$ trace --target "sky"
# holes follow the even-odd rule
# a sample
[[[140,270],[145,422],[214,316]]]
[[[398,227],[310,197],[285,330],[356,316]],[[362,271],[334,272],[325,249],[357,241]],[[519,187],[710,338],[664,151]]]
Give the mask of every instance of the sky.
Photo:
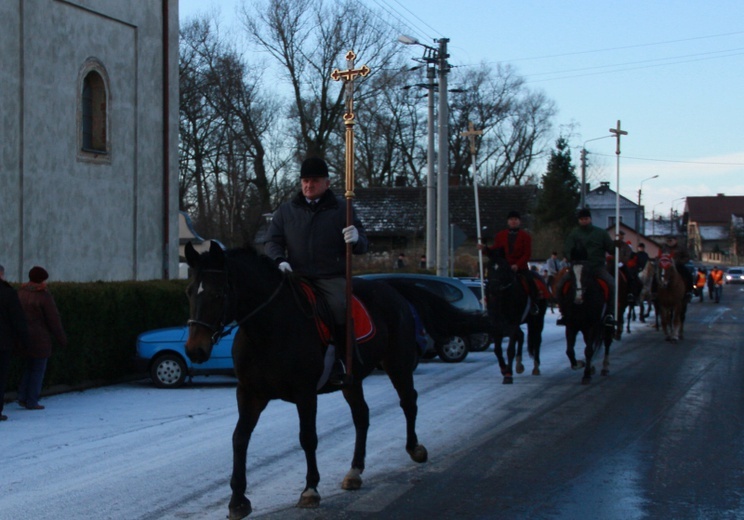
[[[647,217],[683,210],[686,196],[744,195],[744,101],[741,94],[744,83],[744,4],[739,0],[677,0],[606,2],[591,0],[542,1],[532,0],[472,0],[464,3],[447,0],[359,0],[363,5],[399,20],[407,35],[436,48],[435,39],[448,38],[449,64],[459,67],[504,63],[512,65],[532,89],[540,89],[557,104],[556,132],[571,130],[572,158],[579,172],[580,148],[586,146],[591,167],[588,177],[591,189],[603,181],[637,204],[640,190]],[[229,27],[242,0],[179,0],[181,21],[216,10]],[[629,134],[621,136],[619,162],[616,153],[617,139],[609,132],[619,124]],[[410,46],[412,59],[421,57],[421,47]]]

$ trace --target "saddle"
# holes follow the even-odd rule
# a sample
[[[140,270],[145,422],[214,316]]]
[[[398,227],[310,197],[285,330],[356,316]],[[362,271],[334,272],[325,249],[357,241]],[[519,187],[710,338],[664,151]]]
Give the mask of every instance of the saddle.
[[[313,312],[318,333],[324,345],[330,345],[332,336],[331,330],[333,321],[328,314],[325,302],[322,302],[322,295],[318,294],[310,283],[302,281],[300,285],[308,301],[313,308]],[[370,340],[375,336],[376,330],[371,316],[361,300],[359,300],[356,296],[352,296],[352,319],[354,327],[354,331],[357,345]]]
[[[536,277],[531,277],[536,286],[539,299],[550,299],[551,295],[547,285],[545,281]],[[522,287],[527,295],[532,294],[529,284],[528,276],[520,276],[521,283]]]
[[[606,281],[598,277],[593,277],[597,281],[602,291],[603,299],[606,304],[609,300],[610,289]],[[571,278],[564,283],[562,292],[563,296],[567,296],[571,288],[573,283]]]

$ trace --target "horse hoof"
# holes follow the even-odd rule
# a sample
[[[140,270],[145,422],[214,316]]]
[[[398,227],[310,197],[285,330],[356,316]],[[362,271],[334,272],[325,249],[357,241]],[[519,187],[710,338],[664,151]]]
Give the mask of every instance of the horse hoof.
[[[577,361],[576,364],[575,364],[571,366],[572,370],[576,370],[583,369],[585,366],[585,362],[583,361]]]
[[[428,459],[428,452],[424,446],[418,443],[415,448],[411,450],[407,450],[411,459],[415,462],[420,463],[425,463]]]
[[[538,368],[533,368],[532,374],[533,376],[537,376],[541,375],[540,369]]]
[[[522,374],[524,371],[524,366],[521,364],[517,364],[516,369],[516,373],[518,374]]]
[[[228,520],[239,520],[244,518],[251,514],[252,508],[250,501],[246,497],[242,497],[236,504],[230,503],[229,508],[229,513]]]
[[[319,507],[320,503],[320,496],[316,490],[312,488],[307,488],[301,495],[300,499],[297,504],[297,508],[315,508]]]
[[[356,468],[351,468],[342,481],[341,488],[345,490],[359,490],[362,486],[361,471]]]
[[[510,375],[506,375],[508,376],[504,376],[502,383],[505,384],[513,384],[513,377]]]

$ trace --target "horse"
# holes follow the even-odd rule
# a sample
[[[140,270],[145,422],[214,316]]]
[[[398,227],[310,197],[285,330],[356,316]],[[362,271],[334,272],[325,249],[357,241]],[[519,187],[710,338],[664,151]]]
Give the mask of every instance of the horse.
[[[596,277],[590,274],[591,269],[582,261],[576,261],[571,263],[567,274],[568,278],[556,294],[565,322],[565,334],[567,346],[566,354],[570,362],[571,368],[575,370],[584,369],[582,384],[589,384],[595,370],[592,363],[594,355],[604,343],[604,357],[601,375],[609,375],[609,353],[614,334],[613,328],[608,327],[603,323],[607,308],[605,290]],[[583,336],[585,347],[585,361],[577,361],[574,349],[579,332]]]
[[[522,362],[522,352],[524,340],[524,333],[521,328],[521,324],[527,324],[527,336],[528,354],[533,360],[532,375],[540,375],[540,350],[547,306],[547,300],[542,298],[532,302],[527,288],[523,286],[501,251],[489,252],[489,260],[486,289],[487,310],[491,325],[491,332],[494,342],[494,349],[503,377],[502,384],[512,384],[514,363],[516,358],[516,371],[519,375],[525,371]],[[508,336],[507,361],[503,358],[502,339]],[[533,304],[537,305],[538,313],[532,315],[531,308]]]
[[[189,242],[185,250],[188,265],[194,270],[187,290],[190,306],[190,316],[186,352],[193,362],[200,363],[209,359],[213,345],[225,332],[226,325],[235,321],[239,329],[235,336],[232,354],[238,383],[236,392],[239,416],[233,435],[233,465],[230,483],[232,493],[229,505],[229,519],[239,519],[251,514],[252,506],[246,495],[246,457],[249,440],[262,412],[270,400],[278,399],[295,403],[300,420],[300,443],[306,458],[306,485],[297,504],[301,508],[318,508],[321,498],[316,489],[320,479],[316,458],[318,440],[316,427],[317,395],[340,389],[325,382],[334,356],[327,351],[328,337],[321,306],[311,302],[315,295],[305,280],[293,274],[280,271],[272,260],[250,248],[224,250],[214,241],[209,250],[199,255]],[[351,367],[352,381],[341,389],[351,411],[356,437],[351,468],[342,481],[342,488],[348,490],[359,489],[362,484],[361,475],[365,467],[366,441],[369,422],[369,410],[364,398],[362,380],[379,365],[384,369],[397,392],[406,423],[406,450],[413,461],[420,463],[427,462],[428,452],[418,440],[416,432],[417,398],[413,377],[417,359],[415,321],[412,305],[391,286],[383,282],[353,278],[353,296],[361,302],[353,307],[372,319],[362,319],[354,312],[354,321],[357,337],[354,360]],[[451,326],[453,334],[460,333],[443,315],[436,315],[436,307],[416,309],[425,326],[445,333],[444,329]],[[367,324],[363,338],[355,325]],[[437,297],[428,292],[430,301],[437,301]],[[450,305],[449,309],[465,314]]]
[[[666,340],[675,343],[683,338],[683,331],[687,305],[686,286],[684,278],[677,270],[671,257],[664,253],[658,260],[658,268],[656,272],[657,290],[656,298],[662,327]]]

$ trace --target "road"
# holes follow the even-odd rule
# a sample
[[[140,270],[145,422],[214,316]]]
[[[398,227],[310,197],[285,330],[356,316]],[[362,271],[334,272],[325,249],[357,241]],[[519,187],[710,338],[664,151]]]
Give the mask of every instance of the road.
[[[293,507],[304,485],[304,459],[297,440],[297,418],[293,407],[282,402],[271,403],[262,417],[249,449],[249,496],[255,509],[251,517],[270,519],[415,518],[563,519],[744,518],[744,453],[741,433],[744,414],[742,334],[744,291],[727,287],[722,304],[692,303],[684,342],[674,345],[664,342],[660,332],[634,322],[632,333],[613,345],[610,377],[596,376],[590,386],[580,386],[581,373],[569,370],[561,328],[554,325],[556,315],[548,314],[541,376],[517,375],[513,385],[502,385],[493,352],[471,353],[462,364],[446,364],[436,360],[422,363],[415,374],[419,397],[419,437],[431,454],[427,464],[415,465],[404,452],[404,421],[391,386],[383,374],[372,375],[364,384],[372,414],[363,489],[352,493],[338,489],[351,457],[353,438],[348,410],[340,394],[320,397],[318,423],[321,508],[301,511]],[[4,457],[0,481],[0,518],[69,519],[224,519],[227,511],[231,457],[230,439],[236,418],[233,380],[212,378],[178,390],[157,390],[145,381],[49,397],[43,412],[29,412],[9,403],[4,411],[11,419],[0,426]]]

